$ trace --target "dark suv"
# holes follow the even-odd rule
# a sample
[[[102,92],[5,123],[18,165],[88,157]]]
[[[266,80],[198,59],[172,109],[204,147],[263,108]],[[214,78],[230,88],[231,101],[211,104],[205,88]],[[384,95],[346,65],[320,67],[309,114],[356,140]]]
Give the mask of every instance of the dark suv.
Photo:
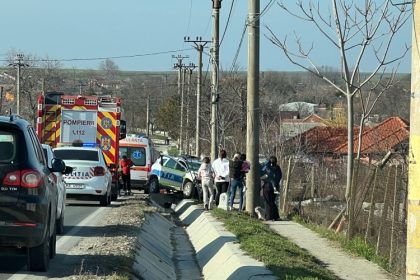
[[[0,253],[9,254],[19,252],[27,254],[28,258],[28,269],[32,271],[48,271],[50,258],[55,257],[56,247],[56,228],[57,188],[54,182],[54,176],[51,172],[63,172],[65,168],[64,161],[57,159],[53,160],[51,169],[49,169],[41,146],[32,126],[25,120],[17,116],[0,116]]]

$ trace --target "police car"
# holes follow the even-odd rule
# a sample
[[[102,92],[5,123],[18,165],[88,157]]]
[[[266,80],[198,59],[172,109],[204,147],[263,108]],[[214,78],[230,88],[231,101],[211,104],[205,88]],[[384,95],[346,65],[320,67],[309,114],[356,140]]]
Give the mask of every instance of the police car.
[[[74,171],[70,174],[64,175],[67,197],[70,198],[84,200],[99,200],[101,206],[108,206],[111,202],[111,193],[112,175],[107,166],[104,157],[100,148],[96,147],[58,147],[53,150],[55,157],[64,160],[67,166],[71,166]]]
[[[197,188],[196,175],[201,163],[197,160],[178,158],[167,155],[161,155],[152,166],[151,173],[148,184],[148,189],[150,193],[158,193],[162,187],[163,188],[178,191],[182,191],[185,198],[190,198],[200,193],[200,188]]]

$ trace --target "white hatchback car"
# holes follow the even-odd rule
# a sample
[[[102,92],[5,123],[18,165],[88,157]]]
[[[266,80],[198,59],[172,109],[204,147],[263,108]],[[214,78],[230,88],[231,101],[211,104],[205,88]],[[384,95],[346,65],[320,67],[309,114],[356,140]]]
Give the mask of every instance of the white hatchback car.
[[[56,230],[58,234],[62,234],[64,231],[64,215],[66,203],[66,190],[62,172],[53,172],[54,176],[56,180],[56,185],[58,190],[57,213],[56,217],[57,219],[56,226]],[[42,144],[43,151],[48,164],[48,166],[51,170],[52,166],[52,161],[54,157],[55,159],[53,152],[52,147],[46,144]]]
[[[108,206],[111,202],[111,197],[112,175],[107,166],[102,152],[99,148],[77,147],[58,147],[53,150],[55,157],[61,159],[69,166],[73,168],[73,173],[64,176],[67,195],[67,198],[71,198],[85,200],[99,200],[101,206]]]

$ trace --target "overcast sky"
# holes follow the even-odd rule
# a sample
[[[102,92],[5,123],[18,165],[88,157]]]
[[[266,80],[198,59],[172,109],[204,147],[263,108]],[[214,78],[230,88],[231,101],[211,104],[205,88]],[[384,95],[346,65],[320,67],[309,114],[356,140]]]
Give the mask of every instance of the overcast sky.
[[[121,70],[156,71],[170,71],[176,61],[171,56],[178,55],[189,56],[183,63],[197,63],[197,54],[191,43],[184,43],[184,36],[196,37],[200,36],[205,40],[211,40],[212,28],[212,0],[125,0],[121,1],[101,0],[74,0],[70,1],[48,0],[35,1],[31,0],[2,1],[0,21],[1,30],[0,59],[5,64],[6,55],[12,50],[41,57],[62,60],[64,68],[97,69],[103,57],[111,57]],[[261,10],[268,6],[261,19],[260,70],[292,71],[300,69],[288,62],[281,50],[270,42],[265,36],[269,34],[267,26],[282,38],[287,35],[291,39],[295,32],[307,47],[314,43],[313,58],[316,65],[324,65],[339,68],[339,58],[337,50],[311,25],[296,19],[282,11],[275,1],[261,0]],[[248,0],[223,0],[220,18],[220,37],[221,41],[220,54],[220,66],[225,71],[232,67],[236,54],[238,53],[237,65],[242,71],[247,69],[247,32],[240,44],[248,11]],[[397,56],[404,48],[405,44],[411,45],[411,19],[399,34],[396,42],[392,46],[392,54]],[[399,67],[399,72],[410,72],[411,53],[409,51]],[[365,71],[375,66],[373,55],[369,54],[369,59],[363,65]],[[207,48],[204,55],[204,68],[208,67],[209,57]],[[296,1],[287,0],[288,5],[293,8]],[[319,1],[324,5],[329,6],[331,1]],[[81,61],[71,59],[87,59]]]

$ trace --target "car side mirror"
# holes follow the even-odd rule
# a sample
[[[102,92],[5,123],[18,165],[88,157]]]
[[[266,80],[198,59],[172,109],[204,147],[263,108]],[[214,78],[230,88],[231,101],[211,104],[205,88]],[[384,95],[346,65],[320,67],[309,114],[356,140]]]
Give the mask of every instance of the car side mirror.
[[[59,159],[53,158],[51,162],[52,170],[50,171],[55,172],[64,172],[66,166],[63,160]]]
[[[163,156],[160,156],[160,165],[163,166]]]
[[[64,172],[61,172],[66,175],[73,173],[71,172],[73,172],[73,168],[69,166],[66,166],[64,170]]]

